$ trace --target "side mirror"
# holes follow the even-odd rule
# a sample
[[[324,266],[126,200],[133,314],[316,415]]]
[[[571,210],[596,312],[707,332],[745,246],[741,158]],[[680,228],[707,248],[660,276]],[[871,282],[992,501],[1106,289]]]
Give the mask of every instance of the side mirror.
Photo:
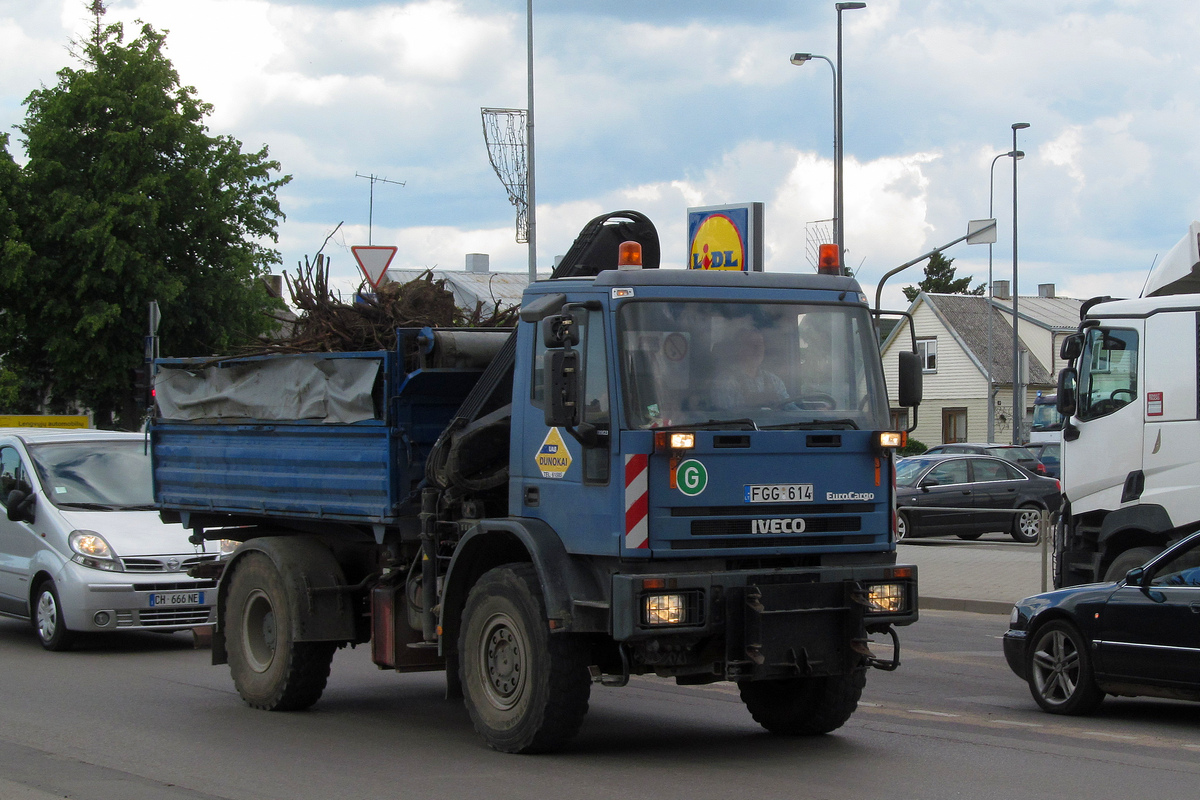
[[[1128,571],[1125,577],[1125,582],[1131,586],[1141,586],[1146,576],[1144,568],[1139,566]]]
[[[34,509],[36,501],[36,495],[17,489],[12,489],[6,499],[7,507],[7,516],[10,521],[18,522],[23,521],[34,522]]]
[[[580,391],[579,352],[575,350],[559,349],[547,352],[544,357],[544,368],[547,381],[546,403],[544,411],[545,424],[550,427],[574,428],[579,425],[581,417],[579,398]]]
[[[898,405],[906,407],[916,407],[921,403],[923,391],[921,355],[910,351],[901,351],[899,354],[897,391],[898,395]]]
[[[1071,361],[1077,359],[1082,352],[1083,342],[1083,338],[1081,334],[1077,333],[1064,338],[1060,346],[1060,357],[1064,360]]]
[[[936,479],[932,478],[925,478],[920,481],[919,487],[923,489],[927,489],[931,487],[940,485]]]
[[[580,343],[579,331],[574,316],[570,314],[550,315],[541,321],[541,330],[544,346],[550,350],[576,346]]]
[[[1073,368],[1068,367],[1060,371],[1057,382],[1057,392],[1056,407],[1059,413],[1065,417],[1073,416],[1077,409],[1077,397],[1076,393],[1077,379],[1077,371]]]

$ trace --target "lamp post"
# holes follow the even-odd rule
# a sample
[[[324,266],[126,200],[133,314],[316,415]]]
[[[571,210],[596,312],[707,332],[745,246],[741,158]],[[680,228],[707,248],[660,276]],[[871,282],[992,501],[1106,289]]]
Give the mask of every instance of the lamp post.
[[[535,188],[534,112],[533,0],[527,0],[527,110],[526,133],[527,155],[527,202],[528,254],[528,277],[530,285],[536,281],[536,211]]]
[[[987,369],[988,391],[988,407],[987,442],[994,441],[995,393],[994,380],[992,371],[994,363],[993,346],[993,316],[991,312],[991,305],[994,294],[993,287],[993,266],[992,257],[993,245],[989,241],[989,265],[987,289],[988,302],[987,307],[988,353]],[[1024,152],[1015,150],[996,155],[991,162],[989,185],[989,218],[994,219],[993,203],[994,199],[994,168],[997,161],[1004,157],[1015,157],[1018,161],[1024,157]]]
[[[837,177],[838,183],[836,216],[839,222],[837,240],[839,261],[843,274],[847,273],[844,255],[844,195],[842,186],[843,172],[843,151],[844,147],[843,126],[843,104],[842,85],[843,77],[842,54],[842,11],[866,8],[866,2],[839,2],[835,4],[837,12],[837,35],[836,98],[836,147]]]
[[[1020,379],[1019,337],[1018,326],[1018,226],[1017,203],[1017,163],[1018,159],[1013,157],[1013,246],[1012,250],[1013,270],[1012,282],[1013,346],[1012,350],[1013,368],[1013,444],[1021,444],[1021,431],[1024,413],[1024,399]],[[1013,141],[1012,151],[1017,153],[1017,131],[1030,127],[1029,123],[1012,123]]]
[[[838,157],[839,147],[837,81],[837,71],[832,60],[822,55],[807,53],[794,53],[790,60],[793,65],[800,66],[813,59],[820,59],[825,61],[830,67],[833,78],[834,122],[834,179],[833,202],[833,229],[834,243],[841,242],[840,227],[839,205],[841,188],[840,161]]]

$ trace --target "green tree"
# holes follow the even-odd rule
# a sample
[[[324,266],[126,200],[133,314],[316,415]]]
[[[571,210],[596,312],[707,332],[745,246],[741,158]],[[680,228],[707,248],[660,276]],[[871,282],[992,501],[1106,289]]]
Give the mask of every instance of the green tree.
[[[913,301],[920,292],[953,294],[982,295],[986,286],[981,283],[973,289],[970,288],[971,276],[955,279],[955,269],[952,265],[954,258],[947,258],[939,252],[931,256],[925,267],[925,278],[916,285],[903,287],[903,291],[909,302]]]
[[[149,301],[160,303],[163,352],[180,356],[218,353],[265,331],[270,323],[263,311],[279,303],[270,299],[260,278],[281,259],[271,247],[281,213],[275,191],[289,181],[265,148],[245,154],[236,138],[210,135],[203,121],[212,107],[197,100],[194,88],[180,85],[178,74],[164,53],[166,35],[145,24],[126,45],[122,25],[100,26],[101,2],[92,6],[97,21],[89,41],[76,43],[84,68],[60,70],[57,85],[30,93],[21,132],[28,157],[20,183],[27,206],[25,237],[32,249],[26,269],[12,270],[4,263],[0,345],[6,366],[38,385],[53,407],[75,402],[94,410],[99,426],[115,421],[128,428],[138,424],[131,370],[143,360]]]
[[[32,251],[27,241],[21,222],[26,213],[21,171],[8,152],[8,134],[0,134],[0,294],[6,294],[9,287],[22,279],[30,263]],[[21,377],[7,366],[0,354],[0,413],[19,411],[22,405],[22,388],[32,388],[22,386]]]

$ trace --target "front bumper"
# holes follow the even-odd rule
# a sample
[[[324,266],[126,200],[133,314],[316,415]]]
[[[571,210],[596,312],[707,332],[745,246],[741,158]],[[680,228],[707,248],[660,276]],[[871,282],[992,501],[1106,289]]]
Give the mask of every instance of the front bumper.
[[[613,635],[637,664],[653,667],[659,674],[708,674],[734,680],[845,674],[871,661],[866,635],[913,623],[919,618],[916,567],[863,566],[681,574],[617,575],[613,577]],[[899,584],[904,596],[900,607],[887,613],[871,610],[864,599],[871,584]],[[679,622],[665,624],[648,619],[647,597],[679,596]]]
[[[182,630],[213,623],[217,581],[191,578],[184,573],[151,574],[131,572],[109,572],[89,568],[67,561],[55,579],[67,628],[77,631],[152,630],[165,632]],[[201,592],[202,602],[198,604],[155,607],[151,606],[151,597],[156,594],[181,594]]]
[[[1011,670],[1019,677],[1024,680],[1028,679],[1026,657],[1027,631],[1009,629],[1004,635],[1002,641],[1005,658]]]

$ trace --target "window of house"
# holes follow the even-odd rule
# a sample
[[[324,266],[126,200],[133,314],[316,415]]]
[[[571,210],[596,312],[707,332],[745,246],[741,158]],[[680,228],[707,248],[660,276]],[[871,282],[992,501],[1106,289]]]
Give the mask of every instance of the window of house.
[[[937,373],[937,339],[917,340],[917,352],[921,356],[922,370],[925,373]]]
[[[909,427],[909,408],[892,408],[890,411],[890,430],[899,431],[906,431]]]
[[[947,443],[967,442],[967,408],[944,408],[942,414],[942,442]]]

